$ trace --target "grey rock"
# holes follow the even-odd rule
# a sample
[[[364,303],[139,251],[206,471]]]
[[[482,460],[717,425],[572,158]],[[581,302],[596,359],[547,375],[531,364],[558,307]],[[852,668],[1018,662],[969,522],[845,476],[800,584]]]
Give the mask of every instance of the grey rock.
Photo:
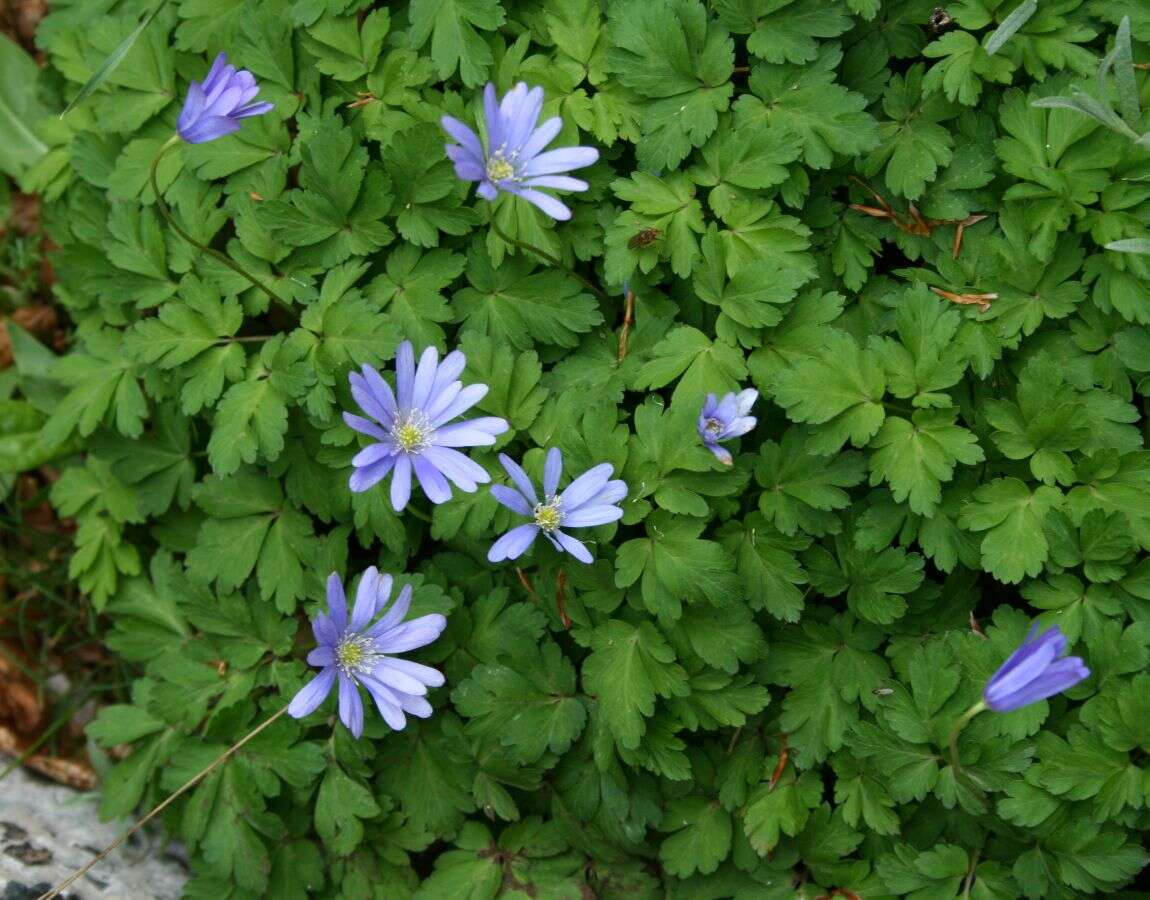
[[[100,822],[97,812],[98,795],[94,792],[77,792],[17,768],[0,782],[0,900],[33,900],[86,863],[117,836],[128,824]],[[70,900],[178,900],[189,875],[179,858],[146,834],[141,841],[137,837],[111,854],[63,895]],[[8,761],[0,755],[0,770]]]

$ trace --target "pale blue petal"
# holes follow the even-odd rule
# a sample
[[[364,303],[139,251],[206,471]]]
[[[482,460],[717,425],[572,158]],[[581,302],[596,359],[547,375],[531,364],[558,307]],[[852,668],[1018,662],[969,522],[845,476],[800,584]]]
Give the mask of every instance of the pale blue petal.
[[[556,495],[562,472],[562,455],[560,449],[556,447],[548,451],[545,462],[543,481],[543,489],[544,497],[548,498]]]
[[[498,457],[504,468],[520,492],[533,506],[539,502],[532,483],[524,470],[507,455],[501,453]]]
[[[339,677],[339,715],[341,720],[355,738],[359,738],[362,734],[364,721],[364,714],[362,701],[355,683],[347,676],[340,672]]]
[[[313,712],[324,700],[330,692],[335,681],[337,670],[333,667],[328,667],[324,669],[295,694],[288,708],[287,713],[294,718],[302,718]]]
[[[425,454],[415,456],[412,461],[415,474],[423,491],[432,503],[439,504],[447,502],[451,497],[451,488],[443,474]]]
[[[516,513],[530,517],[533,513],[532,507],[517,490],[510,487],[498,484],[493,484],[490,489],[493,497],[502,505]]]
[[[536,525],[530,523],[518,526],[500,537],[489,550],[487,558],[492,562],[499,562],[510,559],[516,559],[530,547],[540,530]]]
[[[396,459],[391,485],[390,493],[393,509],[397,512],[403,511],[410,499],[412,469],[410,457],[405,454],[400,454]]]

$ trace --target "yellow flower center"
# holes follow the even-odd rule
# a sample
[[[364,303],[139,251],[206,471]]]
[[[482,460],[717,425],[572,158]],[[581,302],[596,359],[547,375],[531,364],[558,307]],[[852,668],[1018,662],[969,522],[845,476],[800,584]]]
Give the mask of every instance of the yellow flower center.
[[[545,503],[537,504],[533,511],[535,523],[540,529],[546,532],[554,531],[560,526],[562,519],[562,511],[558,497],[552,497]]]
[[[426,445],[431,429],[426,417],[418,411],[413,411],[400,418],[392,430],[392,436],[401,452],[410,453],[423,449]]]
[[[344,637],[335,648],[336,666],[347,675],[367,674],[374,668],[381,656],[376,649],[371,639],[359,634],[354,634]]]
[[[515,169],[512,163],[503,156],[501,151],[497,151],[487,162],[486,171],[488,179],[493,182],[504,180],[514,177],[515,173]]]
[[[721,433],[723,426],[719,420],[715,418],[708,419],[704,429],[707,433],[713,437],[717,437]]]

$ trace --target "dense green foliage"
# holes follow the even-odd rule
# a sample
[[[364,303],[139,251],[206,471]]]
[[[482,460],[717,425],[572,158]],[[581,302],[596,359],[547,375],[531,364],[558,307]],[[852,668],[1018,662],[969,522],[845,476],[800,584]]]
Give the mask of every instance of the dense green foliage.
[[[931,0],[432,0],[181,0],[162,9],[97,91],[62,118],[40,119],[10,167],[47,198],[59,300],[75,325],[74,349],[60,360],[23,338],[0,407],[9,470],[69,459],[51,499],[78,524],[70,573],[107,621],[107,645],[140,672],[130,691],[90,726],[95,742],[135,748],[105,779],[103,813],[122,818],[149,807],[284,703],[308,676],[306,615],[318,608],[329,571],[351,576],[374,564],[416,584],[416,611],[448,613],[448,633],[418,657],[448,674],[431,719],[394,734],[374,716],[358,743],[331,716],[318,727],[283,718],[166,813],[164,823],[192,852],[191,898],[800,897],[1067,898],[1118,892],[1144,867],[1150,793],[1150,453],[1144,448],[1150,364],[1150,119],[1150,8],[1141,0],[1047,0],[992,38],[1014,0],[959,0],[938,15]],[[346,487],[357,436],[341,422],[352,367],[387,363],[401,338],[467,352],[467,379],[492,386],[480,409],[512,423],[499,444],[538,475],[545,447],[560,446],[572,472],[609,460],[630,486],[622,522],[593,531],[593,566],[558,557],[543,541],[517,566],[488,564],[486,550],[512,520],[485,491],[394,514],[384,486],[355,496]],[[444,112],[474,124],[485,81],[539,84],[565,125],[557,143],[601,148],[567,224],[504,196],[493,212],[504,231],[557,255],[609,291],[605,303],[564,272],[507,246],[487,225],[488,205],[454,175],[438,120]],[[287,302],[281,306],[165,228],[146,178],[188,86],[220,49],[257,76],[276,109],[230,137],[167,154],[159,184],[182,227],[237,259]],[[153,4],[61,1],[41,26],[39,97],[0,106],[2,116],[63,107]],[[946,734],[1035,619],[1060,625],[1095,674],[1065,696],[972,721],[950,766]],[[722,467],[700,444],[693,421],[705,394],[753,385],[759,426]],[[617,360],[626,279],[637,298],[628,352]],[[494,450],[471,454],[501,480]]]

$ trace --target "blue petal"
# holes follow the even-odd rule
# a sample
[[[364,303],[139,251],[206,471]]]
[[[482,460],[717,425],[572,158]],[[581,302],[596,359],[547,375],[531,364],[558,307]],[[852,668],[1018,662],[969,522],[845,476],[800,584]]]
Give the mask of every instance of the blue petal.
[[[539,155],[528,161],[524,168],[524,175],[528,177],[556,174],[561,174],[571,170],[591,165],[599,159],[599,153],[595,148],[575,146],[556,149]]]
[[[406,506],[410,499],[412,470],[410,457],[405,454],[397,456],[392,479],[390,493],[393,509],[397,512],[401,512]]]
[[[1066,648],[1066,639],[1056,625],[1032,641],[1036,625],[1021,645],[990,679],[984,693],[989,704],[995,698],[1016,692],[1039,676]]]
[[[397,389],[397,404],[399,408],[406,410],[410,409],[411,405],[412,388],[414,377],[414,352],[410,341],[403,341],[397,349],[395,362]]]
[[[341,579],[336,572],[332,572],[327,579],[326,592],[329,616],[338,634],[342,634],[346,631],[347,623],[347,601]]]
[[[446,627],[446,618],[440,614],[429,614],[402,624],[376,638],[376,643],[380,653],[395,654],[422,647],[434,642]]]
[[[451,499],[451,489],[443,473],[424,455],[414,456],[412,463],[416,476],[422,489],[431,502],[435,504],[442,504]]]
[[[483,384],[472,384],[461,389],[450,402],[444,405],[436,404],[436,413],[432,419],[432,425],[438,427],[447,423],[472,407],[483,399],[487,394],[489,390],[488,386]]]
[[[238,131],[240,127],[240,123],[234,119],[226,116],[210,115],[200,117],[187,128],[180,132],[181,138],[188,143],[196,144],[205,143]]]
[[[562,472],[562,455],[560,449],[556,447],[548,451],[545,462],[543,482],[544,497],[551,497],[556,495]]]
[[[557,221],[568,221],[572,215],[571,210],[563,203],[557,199],[534,189],[514,186],[508,186],[509,191],[529,202]]]
[[[494,562],[518,558],[530,547],[540,530],[536,525],[530,523],[518,526],[500,537],[492,546],[489,551],[487,557],[489,561]]]
[[[374,566],[370,566],[362,575],[356,591],[356,598],[350,622],[350,631],[358,633],[362,631],[374,615],[377,608],[377,599],[379,587],[379,570]]]
[[[1052,696],[1072,687],[1089,676],[1090,671],[1079,657],[1067,657],[1056,661],[1049,666],[1036,678],[1016,691],[991,698],[986,696],[987,705],[994,711],[1003,712],[1011,711]]]
[[[524,470],[515,462],[505,454],[500,453],[498,457],[504,468],[520,492],[533,506],[539,502],[532,483]]]
[[[560,498],[563,508],[570,511],[577,509],[601,490],[606,484],[613,472],[613,466],[608,463],[603,463],[592,468],[575,479],[564,491]]]
[[[389,473],[399,457],[394,453],[370,464],[355,469],[349,479],[349,489],[355,493],[361,493],[376,485]]]
[[[553,535],[555,539],[562,547],[569,554],[579,561],[588,564],[593,563],[593,557],[582,542],[560,531],[554,531]]]
[[[464,492],[473,493],[479,484],[490,482],[490,476],[484,468],[466,456],[453,449],[435,446],[429,446],[423,450],[422,455],[444,476]]]
[[[294,718],[303,718],[315,710],[329,694],[335,679],[337,670],[332,666],[324,669],[295,694],[288,708],[288,714]]]
[[[352,679],[340,672],[339,677],[339,714],[341,720],[356,739],[362,735],[364,720],[364,714],[362,701],[355,683]]]
[[[563,515],[562,523],[563,527],[592,527],[616,521],[623,516],[623,511],[619,507],[610,505],[597,505],[593,506],[585,506],[573,512]]]
[[[438,366],[438,349],[434,346],[428,346],[421,355],[413,383],[410,408],[424,410],[428,404],[431,388],[434,382]]]
[[[502,505],[516,513],[530,517],[532,513],[532,507],[517,490],[503,485],[493,484],[490,489],[492,496]]]

